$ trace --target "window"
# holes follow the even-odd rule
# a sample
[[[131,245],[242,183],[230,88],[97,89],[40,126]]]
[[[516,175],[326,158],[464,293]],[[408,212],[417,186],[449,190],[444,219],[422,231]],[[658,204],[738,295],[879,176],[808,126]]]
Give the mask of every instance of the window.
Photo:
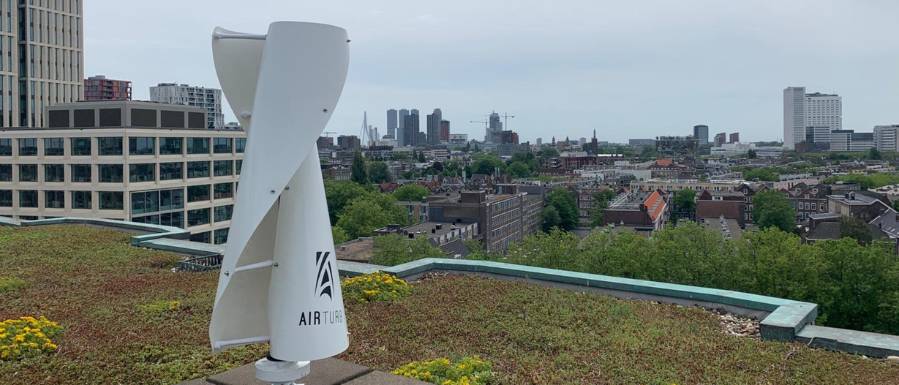
[[[92,193],[89,191],[72,191],[72,209],[92,209]]]
[[[215,207],[214,214],[214,218],[215,222],[227,221],[231,219],[233,211],[233,205],[227,205]]]
[[[65,191],[45,191],[45,208],[65,208]]]
[[[11,182],[12,180],[12,165],[8,164],[0,164],[0,182]]]
[[[120,108],[116,108],[114,109],[100,109],[99,112],[100,127],[118,127],[122,126],[121,118],[122,112]]]
[[[214,185],[214,199],[224,199],[233,197],[233,183],[220,183]]]
[[[0,190],[0,207],[12,207],[12,190]]]
[[[70,138],[71,154],[73,156],[90,156],[92,152],[91,138]]]
[[[123,166],[119,164],[99,164],[98,168],[100,176],[100,183],[121,183],[123,180]]]
[[[12,140],[9,138],[4,138],[0,139],[0,156],[12,156]]]
[[[176,210],[183,209],[184,205],[184,190],[180,188],[179,189],[163,190],[159,191],[159,210],[161,211]]]
[[[155,181],[155,163],[147,163],[145,164],[133,164],[129,165],[129,178],[130,182],[140,182]]]
[[[69,110],[53,110],[48,112],[49,124],[49,128],[65,128],[69,127]]]
[[[242,166],[242,159],[239,159],[235,161],[236,165],[236,175],[240,175]]]
[[[235,141],[235,149],[237,153],[243,153],[245,152],[246,142],[246,138],[236,138]]]
[[[184,227],[184,211],[176,211],[178,212],[165,213],[159,214],[159,224],[161,225],[172,226],[182,228]]]
[[[187,162],[187,172],[188,178],[198,178],[209,177],[209,161],[198,161],[196,162]]]
[[[160,180],[174,180],[183,178],[183,163],[179,162],[171,162],[169,163],[160,163]]]
[[[197,242],[210,243],[210,232],[206,231],[208,232],[197,233],[195,234],[191,234],[190,239],[190,241]]]
[[[89,164],[70,164],[71,176],[71,181],[74,183],[88,183],[92,182],[92,166]]]
[[[79,109],[74,111],[74,122],[76,128],[90,128],[95,127],[95,110],[91,109]]]
[[[210,151],[209,146],[209,138],[191,137],[187,139],[187,148],[188,154],[209,154]]]
[[[219,161],[214,161],[214,176],[229,176],[233,175],[233,161],[229,160],[223,160]]]
[[[165,138],[160,138],[160,150],[159,148],[160,155],[172,155],[174,154],[179,155],[183,153],[183,138],[169,137],[168,138],[164,137]]]
[[[134,214],[150,213],[159,211],[159,191],[147,191],[145,192],[136,192],[131,194],[131,213]]]
[[[133,137],[129,139],[129,155],[155,155],[155,138],[149,137]]]
[[[178,111],[162,110],[161,112],[162,128],[185,128],[184,119],[184,112]]]
[[[19,182],[37,182],[38,178],[37,171],[37,165],[33,164],[19,164]]]
[[[231,138],[213,138],[213,145],[214,153],[232,153],[232,142]]]
[[[60,156],[64,155],[64,142],[63,138],[44,138],[44,156]]]
[[[19,150],[19,156],[33,156],[37,155],[37,138],[18,138]]]
[[[210,185],[197,185],[187,187],[187,200],[189,203],[192,202],[205,201],[210,199]]]
[[[64,164],[48,164],[44,166],[44,182],[65,182],[64,168]]]
[[[203,128],[208,128],[206,125],[206,118],[204,113],[198,112],[188,112],[188,128],[194,128],[192,129]]]
[[[123,155],[123,143],[121,137],[100,137],[98,139],[99,155],[103,156],[106,155],[108,156],[113,155]]]
[[[99,208],[102,210],[122,210],[124,206],[123,203],[123,192],[118,192],[102,191],[98,193],[99,197]]]
[[[37,191],[33,190],[20,190],[19,193],[19,206],[23,208],[38,208],[38,195]]]
[[[148,109],[138,109],[134,108],[136,109],[131,109],[131,127],[157,127],[157,119],[156,110]]]
[[[229,231],[228,227],[223,229],[218,229],[214,231],[214,243],[217,244],[223,244],[227,242],[227,240]]]
[[[202,225],[210,223],[210,208],[205,208],[201,209],[189,210],[187,217],[188,226],[195,226]]]

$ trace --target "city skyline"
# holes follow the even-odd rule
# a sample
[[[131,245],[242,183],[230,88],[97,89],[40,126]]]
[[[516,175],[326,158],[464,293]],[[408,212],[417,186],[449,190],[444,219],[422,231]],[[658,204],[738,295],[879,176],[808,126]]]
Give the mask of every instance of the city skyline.
[[[85,3],[85,19],[105,21],[86,24],[86,75],[100,74],[134,81],[134,99],[148,99],[148,87],[164,81],[218,87],[210,62],[207,35],[213,26],[252,29],[269,21],[272,16],[338,24],[349,29],[353,59],[343,101],[327,131],[357,135],[362,110],[373,114],[371,124],[386,130],[384,111],[393,106],[416,106],[423,112],[439,107],[454,124],[453,131],[481,139],[484,127],[467,123],[495,110],[517,115],[510,125],[525,140],[555,136],[586,137],[596,128],[599,139],[616,142],[669,134],[689,135],[694,125],[707,124],[712,132],[739,131],[744,141],[782,140],[782,90],[792,85],[844,97],[844,128],[864,131],[899,122],[899,74],[894,69],[899,57],[899,41],[892,39],[891,16],[899,12],[899,4],[883,2],[860,4],[773,1],[733,4],[698,1],[672,3],[655,1],[640,6],[615,3],[571,2],[564,8],[536,2],[509,4],[422,4],[407,2],[385,4],[304,4],[284,1],[268,2],[246,10],[236,0],[136,3],[123,8],[110,1],[96,0]],[[384,23],[393,15],[408,15],[408,23]],[[158,29],[157,19],[169,18],[172,28]],[[241,20],[227,17],[231,10],[241,9]],[[458,27],[461,22],[481,27],[474,29]],[[152,37],[145,36],[145,30],[155,30]],[[813,40],[805,31],[816,30]],[[130,43],[140,36],[141,46]],[[160,49],[170,54],[160,59]]]

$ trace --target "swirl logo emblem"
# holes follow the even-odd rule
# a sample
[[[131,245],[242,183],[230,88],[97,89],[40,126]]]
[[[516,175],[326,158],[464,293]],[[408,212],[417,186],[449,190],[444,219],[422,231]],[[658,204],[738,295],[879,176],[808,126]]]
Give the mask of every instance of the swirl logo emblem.
[[[270,342],[270,356],[282,362],[309,361],[337,355],[348,347],[347,327],[316,142],[327,124],[341,94],[348,69],[348,39],[345,29],[325,24],[293,22],[277,22],[270,25],[266,35],[245,34],[217,28],[213,34],[212,47],[217,75],[228,101],[247,133],[247,144],[210,327],[212,348],[217,351],[244,344]]]

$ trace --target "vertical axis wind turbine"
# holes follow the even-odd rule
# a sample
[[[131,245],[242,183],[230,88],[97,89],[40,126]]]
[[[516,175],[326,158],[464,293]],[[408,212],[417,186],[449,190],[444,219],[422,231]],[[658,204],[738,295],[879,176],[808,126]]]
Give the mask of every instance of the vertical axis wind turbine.
[[[310,373],[309,361],[337,355],[348,347],[347,327],[316,142],[328,122],[342,91],[348,68],[348,41],[345,29],[323,24],[292,22],[275,22],[270,25],[266,35],[247,34],[216,28],[211,39],[215,66],[224,93],[248,135],[239,191],[237,195],[210,326],[210,340],[214,351],[247,344],[269,342],[271,347],[269,356],[256,362],[256,377],[264,382],[290,384]]]

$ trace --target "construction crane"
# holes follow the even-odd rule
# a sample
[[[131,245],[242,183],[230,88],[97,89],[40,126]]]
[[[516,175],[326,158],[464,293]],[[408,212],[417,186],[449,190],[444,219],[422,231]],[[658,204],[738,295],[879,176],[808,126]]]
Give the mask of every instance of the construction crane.
[[[513,115],[509,115],[508,113],[504,113],[501,115],[504,119],[503,128],[505,130],[510,130],[509,126],[508,125],[508,119],[511,118],[515,118],[515,116]]]

